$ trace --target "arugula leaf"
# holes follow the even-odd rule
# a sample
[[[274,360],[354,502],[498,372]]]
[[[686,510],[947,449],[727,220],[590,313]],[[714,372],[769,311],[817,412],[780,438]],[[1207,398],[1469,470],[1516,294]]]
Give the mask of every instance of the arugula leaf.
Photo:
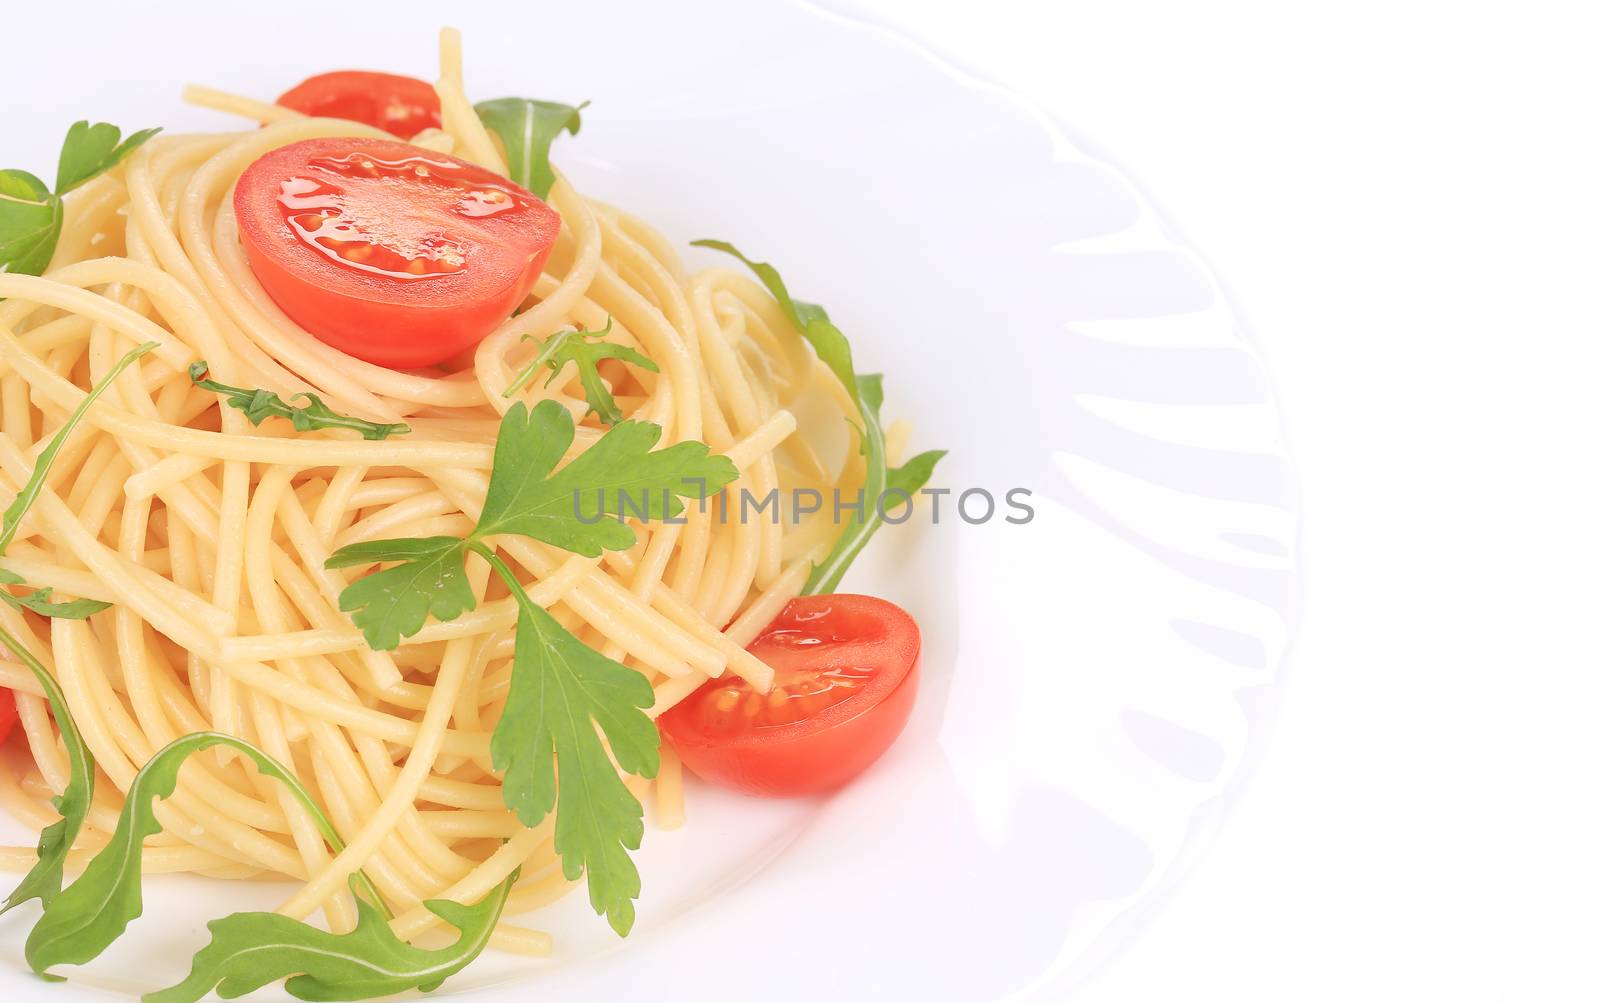
[[[585,101],[576,106],[519,98],[501,98],[478,103],[474,108],[486,128],[498,135],[504,144],[510,179],[544,200],[556,178],[549,161],[550,146],[564,129],[576,137],[581,127],[580,111],[590,103]]]
[[[509,694],[490,746],[494,768],[503,772],[504,800],[526,826],[536,826],[552,809],[556,809],[555,849],[561,857],[564,877],[573,881],[586,874],[591,905],[624,937],[635,919],[633,901],[640,893],[640,874],[626,851],[639,849],[643,833],[642,808],[620,779],[594,728],[604,732],[618,767],[637,776],[654,777],[659,767],[659,734],[645,711],[654,701],[653,689],[643,675],[587,647],[528,596],[508,566],[484,544],[473,547],[489,561],[517,599],[519,614]]]
[[[65,858],[83,824],[93,795],[95,763],[72,718],[63,692],[47,669],[18,640],[0,628],[0,643],[30,670],[44,690],[67,751],[70,777],[64,791],[51,802],[63,818],[42,829],[37,847],[38,861],[6,900],[0,914],[30,899],[37,898],[47,905],[60,893]],[[158,346],[155,342],[146,342],[124,354],[100,382],[93,387],[41,453],[25,485],[0,518],[0,555],[10,545],[24,516],[42,491],[50,467],[66,440],[96,400],[131,363]],[[90,599],[58,604],[48,602],[49,590],[36,590],[23,597],[12,596],[7,589],[0,588],[6,602],[48,615],[77,619],[91,614],[108,605]],[[0,568],[0,585],[22,584],[21,577]]]
[[[925,484],[944,450],[921,454],[894,473],[887,469],[880,413],[883,398],[881,374],[856,374],[849,341],[820,306],[793,299],[777,270],[769,263],[753,261],[728,242],[706,239],[693,241],[692,245],[721,251],[739,259],[756,274],[801,334],[814,349],[819,359],[833,371],[857,405],[861,421],[857,431],[866,465],[866,476],[863,488],[865,517],[847,525],[828,555],[814,567],[801,594],[822,594],[835,592],[849,566],[883,522],[878,503],[887,487],[914,484],[913,491]]]
[[[158,128],[143,129],[122,140],[120,127],[107,123],[92,123],[82,120],[70,126],[59,157],[56,187],[56,194],[63,195],[117,165],[138,147],[162,130]]]
[[[119,820],[108,844],[93,858],[78,879],[51,901],[26,940],[25,955],[32,969],[42,974],[55,964],[84,964],[101,954],[142,912],[142,847],[145,839],[163,830],[154,813],[154,799],[169,797],[175,789],[180,766],[195,752],[218,745],[230,746],[254,761],[261,773],[283,782],[302,805],[336,853],[345,846],[320,807],[292,773],[265,752],[243,740],[218,732],[197,732],[176,739],[150,757],[131,782]],[[359,873],[351,879],[375,904],[383,901],[365,874]],[[360,903],[371,910],[382,907]]]
[[[261,389],[250,390],[231,386],[206,378],[208,367],[202,359],[190,365],[189,376],[196,387],[218,393],[227,405],[243,412],[251,423],[258,426],[269,417],[289,418],[297,432],[333,428],[343,428],[357,430],[365,440],[383,440],[391,435],[408,433],[411,427],[404,423],[377,423],[333,412],[316,393],[295,394],[290,400],[305,399],[310,403],[296,407],[283,400],[277,393]]]
[[[576,366],[588,406],[588,413],[597,413],[605,424],[614,425],[623,418],[614,398],[598,373],[597,364],[602,359],[618,359],[653,372],[660,372],[659,367],[650,359],[632,348],[604,341],[592,342],[588,340],[604,338],[612,330],[612,320],[608,317],[605,327],[593,332],[571,329],[558,332],[545,341],[539,354],[521,371],[504,392],[502,396],[509,398],[531,381],[541,367],[548,366],[552,372],[544,385],[549,386],[569,361]]]
[[[324,565],[331,569],[380,562],[398,561],[398,565],[358,579],[340,593],[340,610],[354,613],[354,621],[362,630],[369,647],[379,651],[397,648],[401,637],[416,634],[430,614],[443,623],[475,608],[475,599],[465,573],[464,558],[467,542],[457,537],[438,537],[370,541],[343,547],[328,558]]]
[[[41,493],[49,470],[65,441],[76,428],[90,408],[123,371],[137,359],[158,347],[158,343],[153,341],[141,344],[123,355],[101,381],[89,391],[39,456],[28,480],[0,518],[0,555],[4,552],[14,538],[22,518]]]
[[[470,906],[447,900],[427,900],[423,905],[460,932],[451,946],[435,950],[418,949],[397,938],[380,913],[364,901],[358,900],[358,923],[351,932],[337,936],[274,912],[242,912],[208,923],[211,941],[194,958],[190,975],[179,984],[144,996],[143,1003],[195,1003],[214,987],[224,1000],[242,996],[286,976],[285,990],[298,999],[314,1001],[356,1000],[395,994],[414,988],[430,992],[474,960],[486,946],[519,873],[515,871],[479,902]]]
[[[92,801],[94,785],[94,760],[71,715],[64,694],[56,680],[25,646],[4,629],[0,629],[0,643],[19,661],[28,667],[44,691],[67,753],[69,769],[68,782],[60,795],[53,798],[51,803],[62,817],[42,830],[37,845],[37,861],[0,907],[0,914],[31,899],[38,899],[47,906],[60,894],[67,855],[81,828]]]
[[[0,600],[19,610],[28,610],[48,617],[79,620],[111,607],[110,603],[97,600],[81,599],[64,602],[54,602],[49,600],[51,588],[33,589],[19,596],[4,588],[0,588]],[[0,585],[24,585],[24,578],[0,567]]]
[[[913,495],[928,482],[938,461],[948,454],[946,450],[933,450],[921,453],[909,459],[899,467],[890,468],[886,474],[885,491],[903,491],[908,496]]]
[[[680,496],[697,497],[715,492],[737,477],[737,469],[724,456],[711,456],[705,443],[685,442],[652,452],[662,428],[651,423],[626,421],[612,427],[595,445],[561,469],[551,473],[575,438],[572,416],[557,402],[545,399],[530,411],[520,401],[505,414],[496,442],[493,468],[479,523],[466,539],[447,537],[369,541],[339,549],[325,563],[331,569],[393,560],[403,563],[355,581],[340,594],[341,609],[351,613],[373,649],[388,650],[420,629],[429,614],[445,622],[475,607],[464,577],[463,555],[467,546],[498,534],[521,534],[588,557],[633,546],[635,532],[620,520],[621,512],[652,521],[682,515]]]
[[[54,253],[63,222],[62,196],[113,167],[160,129],[146,129],[122,139],[119,127],[106,123],[90,124],[86,119],[71,126],[63,143],[58,163],[57,181],[54,193],[37,177],[22,170],[0,170],[0,272],[36,275],[42,274]]]
[[[63,221],[63,204],[37,177],[21,170],[0,170],[0,271],[34,275],[42,274],[51,259]]]

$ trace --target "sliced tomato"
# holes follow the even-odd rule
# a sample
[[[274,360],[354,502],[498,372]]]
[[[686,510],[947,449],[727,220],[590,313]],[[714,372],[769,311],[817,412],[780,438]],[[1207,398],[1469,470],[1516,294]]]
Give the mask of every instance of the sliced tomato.
[[[425,129],[439,127],[441,123],[440,101],[432,85],[416,78],[379,72],[346,70],[326,73],[310,77],[278,98],[278,104],[312,116],[347,119],[379,128],[408,140]]]
[[[8,689],[0,688],[0,742],[4,742],[10,735],[18,719],[18,714],[13,693]]]
[[[282,310],[314,336],[358,358],[397,369],[435,365],[475,345],[525,299],[547,261],[561,224],[558,214],[530,192],[504,178],[452,157],[394,141],[325,137],[288,145],[263,155],[241,174],[233,199],[241,238],[252,272]]]
[[[659,718],[660,730],[694,774],[709,782],[741,792],[766,796],[801,796],[833,790],[852,779],[880,757],[904,729],[916,694],[921,635],[914,619],[901,608],[878,598],[858,595],[823,595],[795,598],[748,648],[776,671],[771,692],[760,694],[747,681],[731,676],[711,680]]]

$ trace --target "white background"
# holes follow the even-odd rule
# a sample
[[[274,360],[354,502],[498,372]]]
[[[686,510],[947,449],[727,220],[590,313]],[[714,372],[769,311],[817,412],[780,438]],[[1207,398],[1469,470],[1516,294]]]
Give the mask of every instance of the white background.
[[[1274,372],[1304,492],[1305,611],[1276,722],[1212,848],[1081,994],[1094,1003],[1152,1000],[1559,1000],[1600,998],[1600,685],[1594,640],[1597,615],[1600,311],[1600,62],[1582,4],[1171,2],[1116,0],[1054,4],[988,0],[981,4],[872,0],[863,4],[967,66],[1032,95],[1090,150],[1126,170],[1218,272]]]

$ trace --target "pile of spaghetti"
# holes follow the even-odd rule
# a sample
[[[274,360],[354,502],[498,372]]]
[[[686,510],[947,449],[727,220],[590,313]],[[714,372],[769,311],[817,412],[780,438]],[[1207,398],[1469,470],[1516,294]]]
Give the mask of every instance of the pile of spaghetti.
[[[356,983],[355,996],[435,984],[487,944],[536,956],[551,951],[549,935],[512,921],[588,878],[591,901],[625,934],[640,884],[625,849],[637,847],[646,794],[662,827],[683,819],[681,766],[650,722],[713,678],[739,679],[764,694],[774,671],[747,648],[836,551],[841,530],[833,519],[729,518],[730,494],[877,489],[904,434],[878,430],[876,392],[813,338],[818,311],[790,301],[775,274],[716,268],[690,274],[662,236],[628,212],[585,198],[557,173],[546,195],[561,231],[532,293],[471,351],[437,368],[398,370],[354,359],[305,331],[262,289],[241,247],[232,194],[242,171],[267,152],[312,138],[385,135],[369,126],[191,88],[191,101],[254,118],[262,127],[224,134],[140,136],[61,200],[57,242],[40,274],[0,273],[0,499],[12,500],[0,551],[9,599],[0,609],[7,645],[0,681],[14,695],[20,734],[0,775],[0,801],[13,816],[46,831],[39,847],[5,848],[0,864],[30,873],[9,904],[36,897],[49,906],[28,944],[36,969],[94,956],[88,917],[136,911],[141,870],[298,881],[278,911],[284,943],[314,955],[315,937],[359,933],[434,959],[407,983]],[[671,455],[725,494],[702,501],[674,482],[655,511],[626,513],[624,543],[559,545],[550,534],[494,529],[489,512],[516,509],[519,478],[569,470],[600,449],[633,472]],[[509,153],[464,95],[457,36],[445,32],[437,94],[442,122],[410,142],[506,175]],[[525,697],[595,718],[567,733],[528,721],[521,750],[498,748],[515,666],[542,658],[584,685]],[[554,337],[600,333],[619,350],[586,369],[537,358]],[[411,589],[351,588],[395,567],[418,570]],[[458,935],[455,956],[408,945],[431,928]],[[281,971],[234,975],[255,982],[318,969],[304,958]],[[628,796],[605,801],[596,763]],[[597,376],[616,415],[608,421],[590,389]],[[257,940],[280,928],[264,921],[236,932]],[[63,877],[94,859],[87,874],[58,893]],[[226,926],[215,923],[210,951],[224,951]],[[327,933],[296,922],[320,912]],[[422,546],[413,565],[394,543]]]

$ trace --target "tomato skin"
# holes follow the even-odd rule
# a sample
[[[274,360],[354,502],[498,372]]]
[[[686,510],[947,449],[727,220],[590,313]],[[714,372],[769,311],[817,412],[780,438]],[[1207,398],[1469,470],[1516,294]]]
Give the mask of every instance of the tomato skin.
[[[458,159],[395,141],[324,137],[291,144],[269,152],[248,167],[237,182],[233,200],[240,236],[252,272],[271,298],[291,318],[321,340],[357,358],[395,369],[432,366],[476,345],[525,299],[544,267],[561,226],[558,214],[533,194],[502,177]],[[304,215],[288,186],[311,184],[323,186],[332,194],[318,194],[341,221],[352,220],[360,239],[345,242],[359,247],[370,236],[376,247],[416,248],[420,238],[445,240],[460,262],[454,272],[416,276],[353,264],[312,242],[290,220]],[[507,202],[509,208],[466,214],[467,196],[485,194]],[[352,166],[361,161],[379,166],[374,176],[358,176]],[[437,261],[400,258],[433,266]],[[411,172],[426,170],[426,180]]]
[[[814,714],[789,723],[751,728],[732,734],[707,726],[707,702],[728,688],[729,680],[715,678],[658,718],[658,725],[687,768],[703,780],[741,793],[773,797],[807,796],[839,789],[878,759],[904,730],[918,689],[921,640],[915,621],[901,608],[876,597],[840,594],[796,598],[748,648],[782,674],[804,673],[820,665],[845,664],[873,670],[862,689]],[[846,638],[835,646],[817,637],[831,633]]]
[[[346,70],[312,76],[280,96],[276,103],[311,116],[338,118],[360,122],[389,132],[403,139],[409,139],[425,129],[440,127],[441,111],[439,99],[432,85],[412,77],[377,72]]]
[[[4,688],[0,688],[0,743],[4,742],[10,736],[18,719],[18,715],[14,696],[11,690]]]

